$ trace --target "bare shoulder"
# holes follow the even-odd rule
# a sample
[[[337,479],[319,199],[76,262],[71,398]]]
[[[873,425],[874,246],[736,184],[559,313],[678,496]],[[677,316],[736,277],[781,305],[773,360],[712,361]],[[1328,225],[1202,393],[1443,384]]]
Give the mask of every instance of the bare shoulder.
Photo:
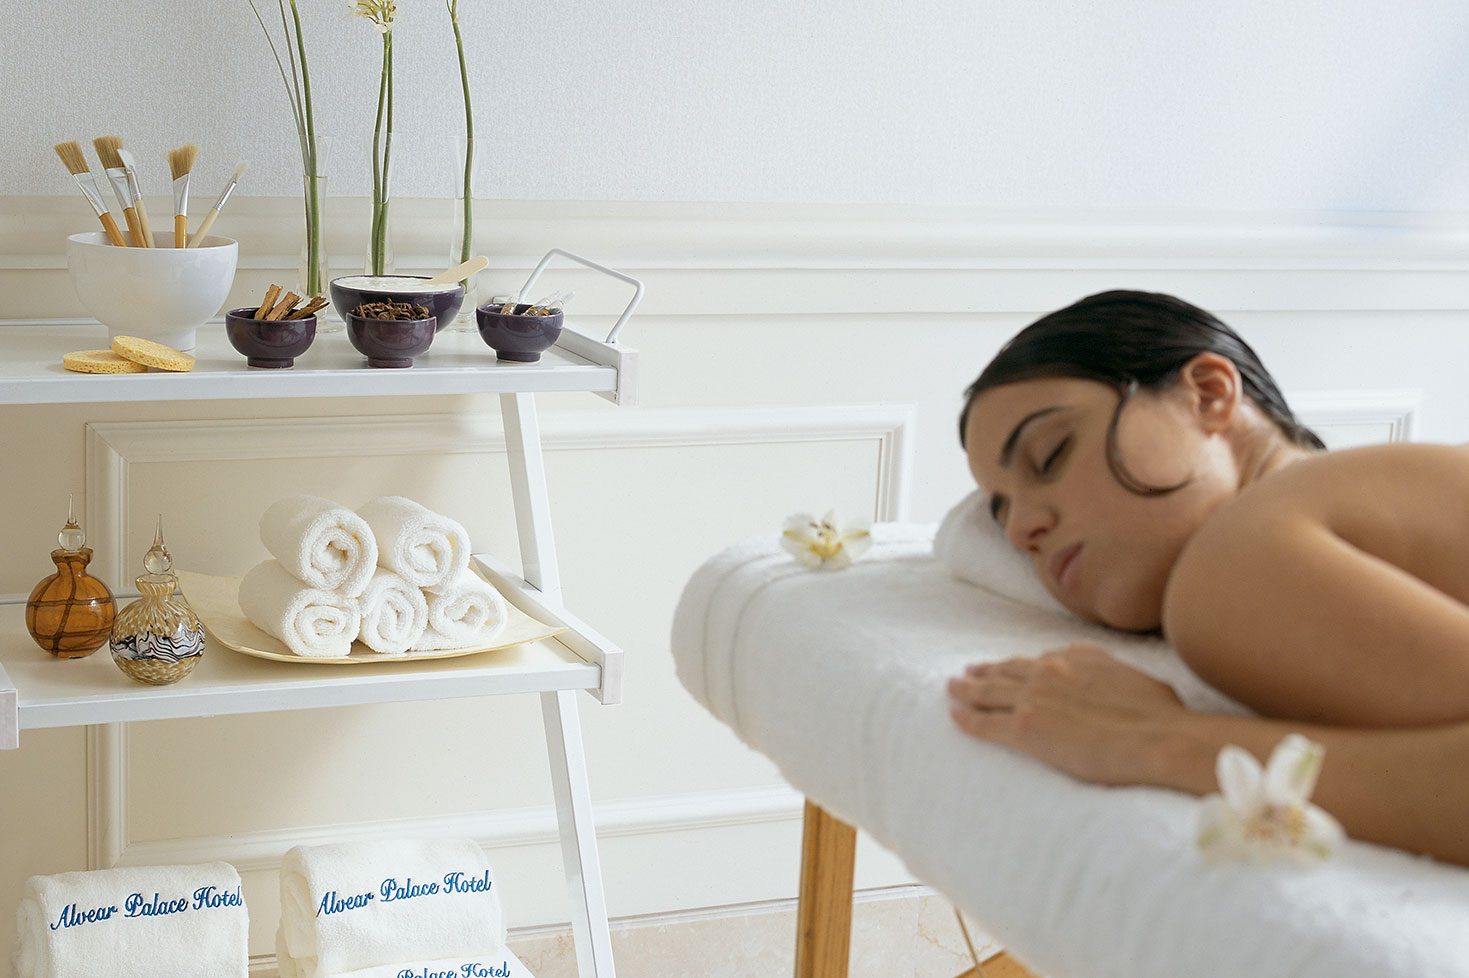
[[[1357,548],[1397,566],[1469,604],[1469,492],[1469,445],[1434,443],[1397,443],[1340,449],[1303,458],[1261,480],[1215,510],[1189,540],[1176,561],[1165,590],[1162,615],[1165,634],[1201,600],[1220,593],[1220,583],[1242,573],[1257,577],[1271,573],[1269,555],[1274,541],[1307,523],[1320,525]]]

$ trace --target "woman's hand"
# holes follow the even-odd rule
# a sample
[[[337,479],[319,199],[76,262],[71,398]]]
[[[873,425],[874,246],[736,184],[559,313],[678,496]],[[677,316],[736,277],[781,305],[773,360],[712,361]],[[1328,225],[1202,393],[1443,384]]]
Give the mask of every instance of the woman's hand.
[[[1016,658],[990,663],[974,663],[948,682],[952,717],[960,728],[978,738],[1011,746],[1081,779],[1108,784],[1146,783],[1151,752],[1162,729],[1188,712],[1170,686],[1118,661],[1096,644],[1076,643],[1034,658]]]

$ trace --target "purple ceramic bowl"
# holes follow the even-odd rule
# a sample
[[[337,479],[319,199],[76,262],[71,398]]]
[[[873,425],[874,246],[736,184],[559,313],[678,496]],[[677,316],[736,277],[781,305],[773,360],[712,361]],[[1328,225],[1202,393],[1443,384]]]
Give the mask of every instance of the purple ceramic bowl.
[[[511,314],[501,314],[499,303],[487,303],[477,307],[476,316],[481,337],[497,354],[497,359],[518,362],[538,362],[542,353],[554,345],[562,330],[563,314],[560,310],[545,316],[530,316],[524,314],[530,305],[518,303]]]
[[[329,293],[335,309],[345,322],[348,315],[361,303],[386,301],[415,303],[427,308],[437,321],[436,329],[441,329],[451,323],[462,305],[465,293],[462,284],[457,283],[428,289],[414,283],[425,283],[430,276],[387,275],[381,276],[354,275],[338,277],[329,282]]]
[[[229,310],[226,316],[226,332],[231,345],[240,353],[246,356],[248,366],[263,368],[291,368],[295,358],[301,355],[311,346],[316,334],[316,318],[314,314],[300,319],[270,321],[253,318],[257,308],[253,306]]]
[[[434,317],[417,320],[401,320],[369,319],[350,313],[346,316],[346,328],[349,341],[354,348],[367,357],[369,366],[384,368],[404,368],[413,366],[413,358],[427,351],[432,343],[436,330]]]

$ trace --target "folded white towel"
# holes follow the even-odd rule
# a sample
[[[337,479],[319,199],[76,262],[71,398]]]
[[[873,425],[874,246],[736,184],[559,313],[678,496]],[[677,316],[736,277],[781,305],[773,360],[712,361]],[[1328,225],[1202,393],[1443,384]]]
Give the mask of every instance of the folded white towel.
[[[18,941],[14,961],[17,978],[236,978],[245,978],[248,972],[248,918],[236,869],[227,862],[201,864],[135,867],[34,876],[26,881],[17,913]]]
[[[421,961],[377,967],[347,973],[339,978],[535,978],[508,948],[500,947],[493,952],[469,957],[454,957],[429,961]]]
[[[277,944],[283,978],[319,978],[404,962],[437,960],[452,957],[468,960],[497,952],[505,944],[506,930],[498,886],[482,848],[471,839],[387,840],[295,847],[286,853],[281,872],[281,917]]]
[[[348,597],[360,596],[378,563],[378,545],[366,521],[350,509],[325,498],[304,494],[284,498],[273,503],[261,517],[259,525],[260,538],[267,549],[290,573],[306,585],[328,591],[337,591]]]
[[[950,509],[941,522],[933,540],[933,554],[954,576],[991,592],[1042,610],[1072,615],[1045,587],[1028,558],[1012,545],[987,511],[988,497],[977,487]]]
[[[420,651],[487,646],[505,629],[508,619],[508,609],[504,598],[499,591],[473,571],[466,569],[450,584],[425,592],[428,611],[428,627],[412,648]]]
[[[340,657],[350,654],[352,642],[361,630],[361,614],[357,600],[335,592],[308,587],[289,573],[278,560],[266,560],[249,571],[241,581],[238,594],[239,605],[246,617],[260,629],[281,640],[296,655],[308,657]]]
[[[372,500],[359,509],[358,513],[371,529],[377,541],[379,564],[399,574],[416,586],[432,589],[454,580],[468,567],[470,552],[469,537],[463,526],[450,518],[433,512],[415,501],[399,496],[385,496]]]
[[[428,623],[429,607],[423,591],[392,571],[379,567],[358,601],[361,614],[361,624],[357,638],[376,652],[387,654],[403,654],[421,638]]]

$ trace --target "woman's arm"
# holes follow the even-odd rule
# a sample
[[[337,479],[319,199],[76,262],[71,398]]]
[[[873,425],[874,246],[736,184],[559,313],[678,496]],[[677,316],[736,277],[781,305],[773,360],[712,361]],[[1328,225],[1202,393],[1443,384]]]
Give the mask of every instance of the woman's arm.
[[[1395,729],[1326,727],[1263,718],[1189,712],[1156,728],[1153,748],[1142,760],[1139,782],[1201,794],[1218,791],[1215,763],[1221,747],[1233,743],[1251,752],[1263,765],[1278,742],[1288,733],[1297,732],[1325,746],[1324,760],[1311,801],[1337,819],[1350,837],[1422,853],[1469,867],[1469,723]]]
[[[970,665],[963,675],[950,679],[951,715],[958,726],[973,736],[1016,748],[1083,780],[1114,785],[1156,785],[1201,794],[1217,792],[1216,763],[1220,749],[1231,742],[1251,752],[1263,764],[1286,733],[1298,732],[1325,746],[1325,757],[1311,801],[1336,818],[1351,837],[1421,853],[1469,867],[1469,723],[1391,729],[1334,727],[1274,719],[1198,713],[1186,709],[1168,686],[1122,663],[1095,645],[1080,643],[1041,656]]]

